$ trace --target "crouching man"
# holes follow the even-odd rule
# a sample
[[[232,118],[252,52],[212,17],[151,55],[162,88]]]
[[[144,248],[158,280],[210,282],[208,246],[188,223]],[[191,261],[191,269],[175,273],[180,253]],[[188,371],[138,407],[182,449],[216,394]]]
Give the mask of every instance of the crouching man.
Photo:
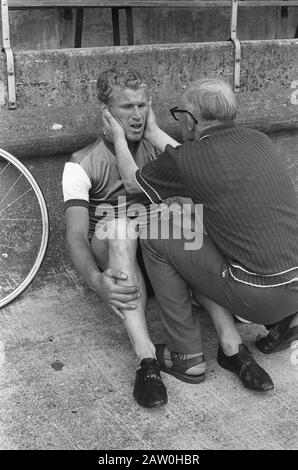
[[[140,169],[132,157],[122,128],[107,109],[104,114],[105,129],[114,140],[119,171],[128,192],[135,195],[144,192],[154,204],[172,196],[183,196],[192,198],[194,204],[204,204],[204,225],[207,231],[201,249],[189,251],[185,250],[184,240],[144,240],[147,270],[152,280],[157,298],[163,303],[166,292],[155,281],[155,275],[161,266],[168,266],[169,272],[179,275],[191,286],[196,289],[196,296],[211,316],[219,337],[218,362],[220,366],[233,372],[238,376],[245,387],[263,392],[273,389],[274,385],[268,374],[257,364],[247,346],[243,344],[235,327],[232,314],[237,314],[248,321],[267,325],[268,335],[256,341],[256,347],[266,355],[289,347],[298,336],[298,203],[294,187],[269,138],[264,134],[255,130],[237,126],[235,120],[237,109],[235,97],[229,85],[219,79],[203,79],[190,84],[181,97],[180,105],[171,109],[171,113],[180,123],[184,143],[180,145],[160,129],[155,121],[153,111],[149,110],[146,134],[152,145],[163,152],[156,161],[150,162]],[[188,352],[189,336],[186,326],[187,317],[173,315],[167,318],[168,323],[176,321],[176,331],[180,336],[180,345],[174,354]],[[157,356],[162,370],[172,373],[172,365],[168,363],[168,358],[174,357],[173,350],[165,345],[158,345]]]

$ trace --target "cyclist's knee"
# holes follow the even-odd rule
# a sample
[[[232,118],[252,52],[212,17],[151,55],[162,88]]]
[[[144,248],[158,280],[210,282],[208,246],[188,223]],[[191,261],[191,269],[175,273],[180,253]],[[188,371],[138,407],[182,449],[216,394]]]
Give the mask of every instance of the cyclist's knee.
[[[132,222],[125,219],[115,219],[108,224],[107,231],[107,241],[110,249],[116,250],[124,256],[129,255],[134,255],[135,257],[138,241],[138,237],[135,224],[131,223]]]

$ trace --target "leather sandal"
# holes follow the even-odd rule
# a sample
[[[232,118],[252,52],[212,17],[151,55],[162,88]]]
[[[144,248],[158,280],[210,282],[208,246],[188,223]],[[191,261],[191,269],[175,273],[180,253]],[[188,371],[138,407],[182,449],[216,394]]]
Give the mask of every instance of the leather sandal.
[[[186,354],[182,353],[170,352],[169,360],[173,363],[171,367],[167,366],[164,359],[164,352],[167,344],[155,344],[156,352],[156,357],[160,367],[162,371],[172,375],[183,382],[197,384],[203,382],[205,379],[205,372],[198,375],[187,374],[186,371],[192,367],[205,363],[203,355],[196,357],[185,359]]]

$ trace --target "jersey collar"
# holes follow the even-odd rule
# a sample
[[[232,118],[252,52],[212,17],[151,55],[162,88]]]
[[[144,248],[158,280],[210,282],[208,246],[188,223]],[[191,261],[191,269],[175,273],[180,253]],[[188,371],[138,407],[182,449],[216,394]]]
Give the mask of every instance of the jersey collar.
[[[222,124],[219,124],[215,126],[211,126],[203,130],[200,136],[199,140],[202,140],[211,135],[216,134],[221,134],[225,132],[226,130],[234,128],[236,126],[235,121],[228,121]]]

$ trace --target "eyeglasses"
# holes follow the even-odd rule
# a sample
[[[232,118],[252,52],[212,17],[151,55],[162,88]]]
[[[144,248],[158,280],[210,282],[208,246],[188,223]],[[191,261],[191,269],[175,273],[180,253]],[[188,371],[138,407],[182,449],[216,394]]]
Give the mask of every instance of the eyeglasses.
[[[198,122],[197,120],[190,111],[181,109],[180,110],[177,106],[172,108],[171,107],[170,111],[172,115],[175,120],[179,121],[179,117],[177,117],[177,114],[182,113],[186,113],[191,116],[191,117],[195,123],[196,124],[198,124]]]

